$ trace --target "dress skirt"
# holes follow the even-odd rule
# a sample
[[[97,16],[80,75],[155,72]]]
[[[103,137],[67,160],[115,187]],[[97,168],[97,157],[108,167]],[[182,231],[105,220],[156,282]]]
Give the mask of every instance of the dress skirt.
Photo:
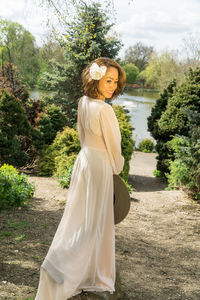
[[[68,191],[65,209],[53,240],[46,257],[43,262],[40,269],[40,277],[38,289],[35,300],[65,300],[82,292],[82,290],[99,292],[104,291],[114,292],[115,276],[115,245],[113,203],[113,172],[107,155],[106,150],[100,150],[92,147],[84,146],[80,151],[77,157],[73,168],[70,185]]]

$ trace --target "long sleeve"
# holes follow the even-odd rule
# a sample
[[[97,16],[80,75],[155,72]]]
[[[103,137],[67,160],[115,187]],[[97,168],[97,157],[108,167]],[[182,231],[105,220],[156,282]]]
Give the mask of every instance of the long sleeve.
[[[113,174],[118,174],[122,171],[124,164],[124,158],[121,154],[121,135],[118,121],[114,112],[113,108],[108,104],[104,105],[100,112],[100,123],[104,140],[107,150],[110,162],[113,170]]]
[[[83,145],[85,133],[84,135],[84,129],[81,122],[80,111],[81,98],[78,103],[78,112],[77,123],[77,127],[80,143],[82,149]]]

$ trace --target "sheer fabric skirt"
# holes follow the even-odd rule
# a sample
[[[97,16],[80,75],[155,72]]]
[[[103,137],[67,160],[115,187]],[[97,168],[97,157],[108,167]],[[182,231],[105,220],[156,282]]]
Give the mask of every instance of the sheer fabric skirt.
[[[80,151],[74,165],[69,190],[68,188],[67,199],[65,209],[53,240],[46,257],[40,268],[40,279],[37,294],[35,300],[66,300],[79,293],[83,290],[88,291],[105,291],[114,292],[115,276],[115,244],[114,227],[113,204],[113,172],[107,156],[106,151],[84,146]]]

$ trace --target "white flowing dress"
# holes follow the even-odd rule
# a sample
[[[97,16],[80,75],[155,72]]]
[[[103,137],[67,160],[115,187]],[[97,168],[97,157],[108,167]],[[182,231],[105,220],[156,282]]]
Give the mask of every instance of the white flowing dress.
[[[111,105],[99,99],[95,99],[84,96],[79,100],[78,107],[78,116],[77,125],[81,148],[74,164],[64,212],[48,252],[40,268],[40,277],[39,284],[35,300],[66,300],[78,294],[83,290],[88,291],[108,291],[112,294],[115,290],[115,240],[113,206],[113,174],[118,174],[122,171],[124,163],[124,159],[121,153],[121,136],[118,121]]]

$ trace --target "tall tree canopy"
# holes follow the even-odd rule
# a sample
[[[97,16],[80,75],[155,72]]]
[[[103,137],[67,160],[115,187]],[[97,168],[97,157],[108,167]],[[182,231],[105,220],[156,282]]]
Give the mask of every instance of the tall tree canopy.
[[[24,79],[27,85],[33,86],[36,82],[39,71],[38,51],[35,45],[35,39],[30,32],[26,30],[23,26],[18,23],[7,20],[0,19],[0,55],[1,65],[7,62],[12,63],[16,66],[20,74]]]

